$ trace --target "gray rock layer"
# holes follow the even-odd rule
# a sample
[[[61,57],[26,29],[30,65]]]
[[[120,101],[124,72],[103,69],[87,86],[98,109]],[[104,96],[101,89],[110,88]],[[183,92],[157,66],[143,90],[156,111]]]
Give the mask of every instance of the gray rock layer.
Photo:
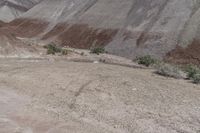
[[[25,12],[27,11],[40,1],[41,0],[1,0],[0,3],[0,20],[4,21],[5,22],[9,22],[13,20],[21,15]]]

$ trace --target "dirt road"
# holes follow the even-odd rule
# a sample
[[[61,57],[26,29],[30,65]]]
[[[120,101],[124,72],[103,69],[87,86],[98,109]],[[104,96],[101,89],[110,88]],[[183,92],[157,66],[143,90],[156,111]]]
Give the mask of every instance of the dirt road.
[[[188,81],[162,77],[155,74],[150,70],[129,68],[120,66],[116,66],[97,63],[84,63],[60,61],[32,60],[1,60],[0,65],[0,133],[200,133],[200,86],[192,84]]]

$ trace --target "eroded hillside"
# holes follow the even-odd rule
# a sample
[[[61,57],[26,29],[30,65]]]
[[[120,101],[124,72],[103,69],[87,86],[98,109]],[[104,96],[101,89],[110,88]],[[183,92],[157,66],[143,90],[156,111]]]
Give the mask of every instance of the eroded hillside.
[[[200,4],[199,0],[43,0],[39,2],[38,0],[0,0],[0,133],[200,133],[200,81],[200,69],[196,66],[188,66],[187,69],[163,61],[159,61],[153,58],[162,58],[172,62],[181,63],[191,63],[200,64],[200,43],[199,39],[200,35]],[[9,21],[13,19],[13,21],[6,23],[4,17]],[[138,56],[144,56],[133,61]]]
[[[78,48],[88,48],[96,46],[104,46],[109,53],[115,54],[133,59],[135,57],[148,54],[158,58],[164,58],[171,61],[181,63],[200,63],[199,49],[195,47],[200,45],[199,38],[200,32],[199,28],[200,20],[200,2],[197,0],[131,0],[56,0],[43,0],[18,18],[8,24],[13,30],[17,37],[30,38],[37,40],[42,40],[47,43],[53,41],[60,45]],[[4,7],[8,3],[18,3],[18,5],[22,5],[27,9],[39,1],[4,1]],[[188,48],[192,50],[187,51]],[[17,8],[19,6],[13,6]]]
[[[195,38],[199,44],[198,38],[199,34],[200,10],[199,9],[200,5],[198,0],[146,0],[57,0],[59,1],[51,0],[44,0],[26,13],[21,18],[16,20],[11,23],[12,26],[17,26],[18,35],[29,37],[36,37],[43,40],[56,41],[60,44],[80,48],[88,48],[95,45],[105,46],[107,50],[111,53],[130,58],[134,58],[141,55],[149,54],[158,58],[165,57],[166,54],[173,50],[178,46],[183,47],[187,47],[192,43]],[[199,55],[190,55],[194,57],[199,59]],[[175,58],[178,56],[174,56],[170,58]],[[190,54],[189,52],[184,54]]]
[[[13,20],[21,15],[27,11],[40,1],[42,0],[1,0],[0,3],[0,20],[4,21],[5,22],[9,22]]]

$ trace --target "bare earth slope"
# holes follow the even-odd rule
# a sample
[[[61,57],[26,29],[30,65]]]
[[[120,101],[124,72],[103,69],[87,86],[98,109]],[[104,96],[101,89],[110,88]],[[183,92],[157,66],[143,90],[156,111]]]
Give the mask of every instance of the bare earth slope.
[[[200,32],[199,28],[200,20],[200,4],[198,0],[122,0],[48,0],[44,0],[26,13],[21,18],[16,20],[11,23],[12,26],[17,26],[16,30],[18,31],[19,35],[23,36],[52,41],[56,41],[61,44],[81,48],[87,48],[96,45],[106,46],[107,51],[111,53],[131,58],[146,54],[150,54],[158,58],[161,58],[179,46],[183,48],[189,46],[196,39],[199,46],[199,38]],[[190,57],[199,60],[199,55],[189,55],[192,53],[186,53]],[[199,49],[192,48],[199,54]],[[175,52],[173,58],[178,58]]]
[[[38,47],[25,43],[21,40],[15,37],[15,35],[13,34],[11,29],[3,27],[2,28],[0,24],[0,28],[0,57],[19,57],[24,58],[35,57],[39,57],[40,55],[40,51]],[[6,25],[4,24],[2,23],[2,25]]]
[[[0,3],[0,20],[4,21],[5,22],[9,22],[18,17],[31,8],[41,0],[1,0]]]
[[[137,69],[110,65],[89,63],[76,63],[63,61],[53,62],[33,60],[26,61],[20,60],[1,60],[0,69],[0,104],[1,108],[0,113],[0,132],[3,133],[88,133],[200,133],[200,86],[181,80],[172,79],[163,77],[153,74],[151,70]]]
[[[4,22],[0,20],[0,27],[6,26],[5,25],[5,23]]]

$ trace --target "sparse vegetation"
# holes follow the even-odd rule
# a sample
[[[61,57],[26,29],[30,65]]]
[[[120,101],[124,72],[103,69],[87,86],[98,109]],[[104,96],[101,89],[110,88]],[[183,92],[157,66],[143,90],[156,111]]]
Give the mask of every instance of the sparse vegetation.
[[[192,65],[188,65],[185,70],[187,74],[187,76],[189,79],[193,79],[196,74],[200,74],[200,68],[196,67],[198,66]]]
[[[200,68],[194,65],[188,65],[185,70],[187,74],[187,78],[192,80],[194,83],[199,84],[200,84]]]
[[[49,44],[43,47],[47,49],[47,54],[51,55],[49,54],[54,55],[57,53],[61,53],[63,55],[67,55],[68,54],[68,50],[67,49],[63,49],[57,46],[53,43]]]
[[[62,49],[61,52],[62,55],[68,55],[69,51],[70,50],[64,49]]]
[[[180,79],[181,78],[186,78],[186,77],[191,80],[192,80],[192,82],[196,84],[200,84],[200,68],[194,65],[189,65],[184,69],[180,69],[179,67],[175,66],[165,63],[160,63],[156,65],[156,73],[163,76],[171,77]]]
[[[196,74],[195,74],[193,78],[194,79],[192,79],[195,84],[200,84],[200,73]]]
[[[138,58],[137,59],[138,64],[144,65],[144,66],[148,67],[156,63],[156,60],[149,55],[145,55],[147,56],[143,56]]]
[[[168,77],[179,78],[177,79],[183,78],[183,73],[178,67],[170,65],[171,64],[161,63],[160,64],[156,66],[156,70],[157,68],[156,72],[157,74]]]
[[[63,50],[62,49],[58,47],[53,43],[49,44],[43,47],[47,49],[47,54],[49,54],[56,55],[54,54],[59,53]]]
[[[101,47],[93,47],[95,48],[91,48],[90,52],[94,54],[100,55],[99,54],[105,53],[105,48]]]

